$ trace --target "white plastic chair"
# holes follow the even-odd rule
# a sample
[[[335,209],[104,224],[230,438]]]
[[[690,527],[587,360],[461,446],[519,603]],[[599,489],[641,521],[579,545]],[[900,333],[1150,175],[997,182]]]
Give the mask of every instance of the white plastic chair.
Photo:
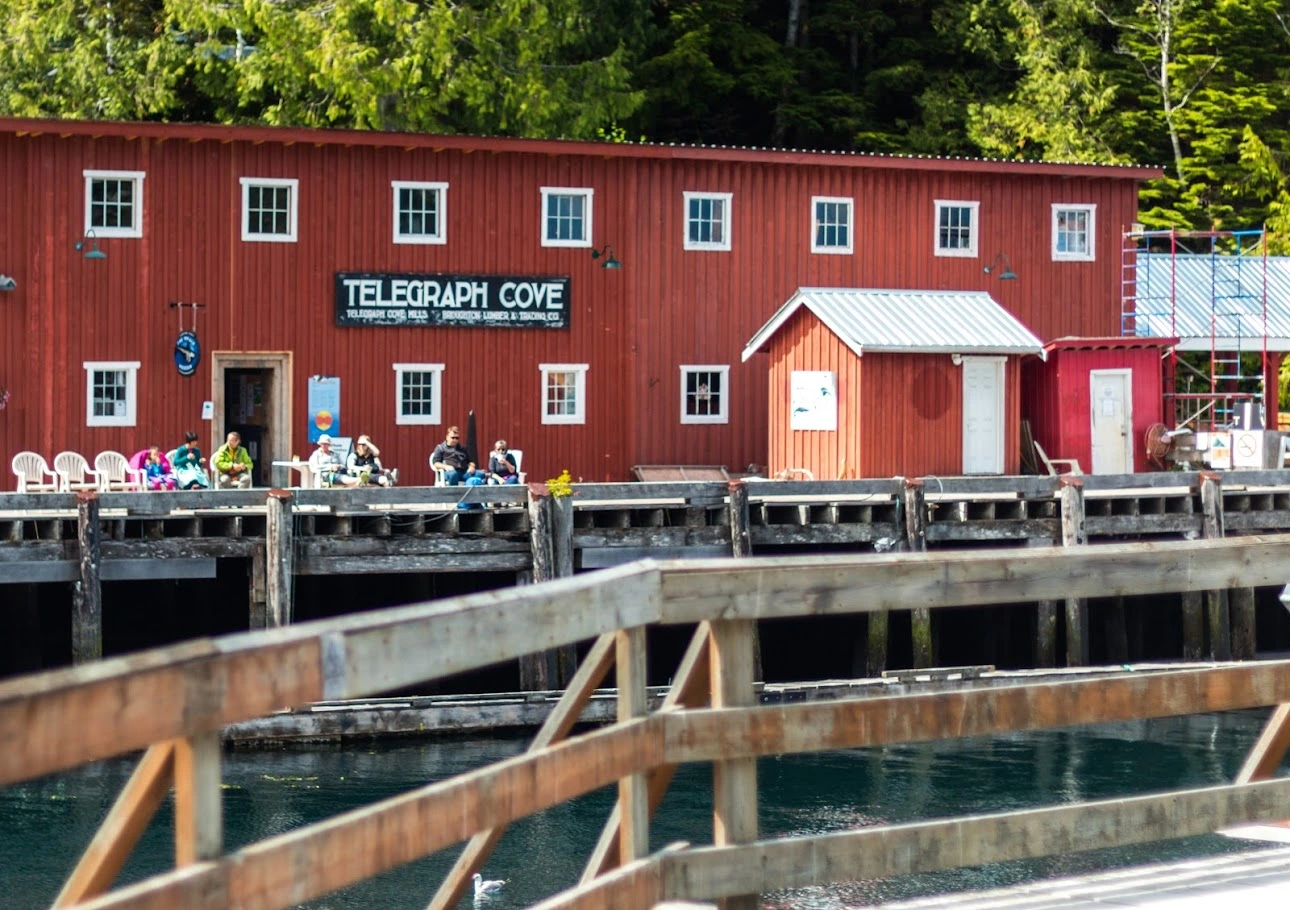
[[[126,456],[118,452],[109,450],[100,453],[95,457],[94,467],[100,479],[100,489],[105,492],[116,491],[143,491],[146,487],[142,473],[130,467]]]
[[[71,451],[62,451],[54,457],[54,472],[58,477],[60,491],[67,492],[82,490],[96,490],[101,488],[100,474],[89,467],[87,460],[81,454]]]
[[[16,454],[12,460],[11,467],[17,478],[17,492],[56,492],[59,488],[59,477],[50,470],[43,456],[31,451],[23,451]],[[47,476],[50,482],[44,481]]]
[[[513,456],[518,478],[518,482],[521,486],[526,484],[526,473],[523,469],[523,451],[518,449],[508,448],[508,454]]]

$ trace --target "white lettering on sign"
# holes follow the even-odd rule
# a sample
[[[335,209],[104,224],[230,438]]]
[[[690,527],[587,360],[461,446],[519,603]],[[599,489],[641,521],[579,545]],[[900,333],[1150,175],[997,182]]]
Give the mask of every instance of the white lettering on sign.
[[[523,323],[554,328],[568,327],[569,278],[494,276],[336,273],[336,324],[460,324],[516,325]]]
[[[563,308],[563,285],[555,282],[506,282],[499,287],[498,300],[504,307],[526,309],[532,307],[556,310]]]

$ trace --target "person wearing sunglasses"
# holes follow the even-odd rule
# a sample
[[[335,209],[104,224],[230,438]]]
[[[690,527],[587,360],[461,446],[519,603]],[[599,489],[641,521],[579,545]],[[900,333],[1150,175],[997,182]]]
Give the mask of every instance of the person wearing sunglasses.
[[[442,473],[443,483],[450,486],[459,485],[466,477],[467,466],[471,462],[466,448],[460,444],[459,427],[453,426],[448,429],[445,440],[436,447],[430,457],[430,463],[433,470]]]

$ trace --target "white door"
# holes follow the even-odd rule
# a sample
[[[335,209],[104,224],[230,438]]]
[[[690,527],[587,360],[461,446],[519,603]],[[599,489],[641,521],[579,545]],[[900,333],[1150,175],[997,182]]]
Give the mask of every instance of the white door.
[[[1091,371],[1092,451],[1092,474],[1124,474],[1133,472],[1133,455],[1131,369]]]
[[[1002,474],[1004,467],[1004,358],[984,357],[963,357],[962,362],[963,413],[963,473],[968,474]]]

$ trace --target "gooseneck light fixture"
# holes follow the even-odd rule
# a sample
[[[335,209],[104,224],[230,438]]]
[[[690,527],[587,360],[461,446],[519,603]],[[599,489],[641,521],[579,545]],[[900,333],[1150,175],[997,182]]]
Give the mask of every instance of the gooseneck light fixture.
[[[17,290],[17,281],[11,276],[4,274],[0,274],[0,291],[5,292]]]
[[[89,229],[86,233],[84,239],[76,242],[74,247],[77,251],[82,252],[84,258],[92,260],[102,260],[107,258],[107,254],[101,251],[98,244],[98,239],[93,229]]]
[[[1002,266],[1002,271],[998,273],[997,278],[1000,280],[1014,280],[1019,277],[1011,268],[1009,260],[1004,252],[996,253],[990,264],[983,268],[984,274],[989,275],[994,274]]]
[[[605,269],[622,269],[622,263],[614,257],[612,245],[607,244],[599,250],[593,249],[591,253],[592,260],[602,259],[604,259],[600,266]]]

